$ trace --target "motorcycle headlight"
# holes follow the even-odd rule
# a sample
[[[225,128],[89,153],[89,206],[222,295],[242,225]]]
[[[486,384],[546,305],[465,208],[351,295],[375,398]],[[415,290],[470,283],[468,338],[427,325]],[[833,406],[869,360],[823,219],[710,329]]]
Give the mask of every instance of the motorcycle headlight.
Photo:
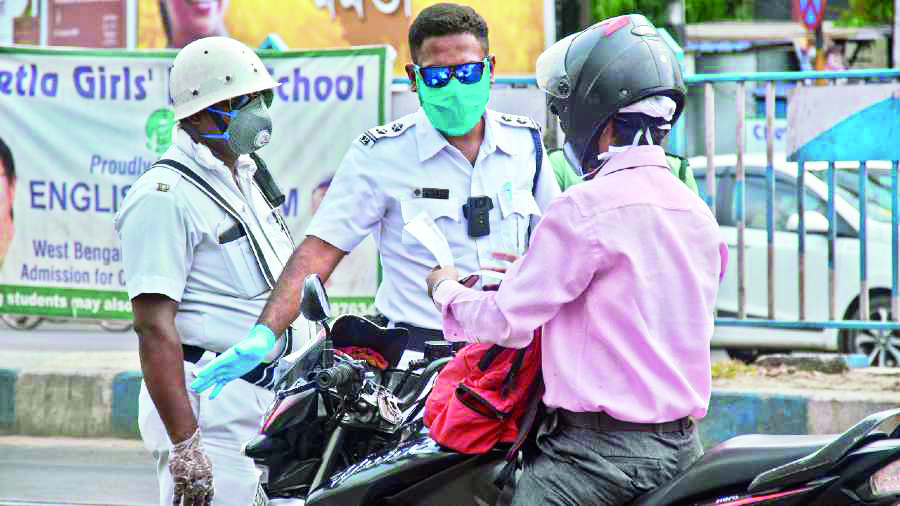
[[[900,459],[889,464],[872,475],[869,480],[869,487],[873,496],[880,497],[900,494]]]

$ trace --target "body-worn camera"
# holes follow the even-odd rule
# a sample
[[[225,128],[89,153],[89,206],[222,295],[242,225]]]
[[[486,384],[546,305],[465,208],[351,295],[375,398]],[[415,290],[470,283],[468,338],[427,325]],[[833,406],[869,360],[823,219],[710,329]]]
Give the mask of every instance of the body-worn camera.
[[[493,207],[493,203],[490,197],[486,196],[481,196],[477,197],[469,197],[466,204],[463,207],[463,211],[468,223],[468,235],[471,237],[482,237],[490,234],[490,223],[489,212]]]

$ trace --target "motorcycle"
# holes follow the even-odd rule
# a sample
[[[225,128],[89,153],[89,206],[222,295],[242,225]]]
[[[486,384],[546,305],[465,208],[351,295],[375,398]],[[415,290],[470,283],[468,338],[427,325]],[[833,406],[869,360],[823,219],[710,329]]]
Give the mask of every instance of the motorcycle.
[[[294,366],[281,383],[291,385],[280,389],[262,422],[258,436],[245,445],[244,452],[263,470],[264,490],[268,497],[303,498],[307,506],[346,505],[495,505],[502,492],[497,479],[506,465],[505,449],[498,448],[481,455],[465,455],[442,447],[428,437],[421,414],[432,380],[453,355],[454,347],[446,342],[428,342],[425,357],[403,370],[395,368],[406,345],[405,329],[384,329],[361,317],[344,314],[328,326],[330,312],[324,290],[316,275],[305,281],[301,310],[307,319],[321,323],[326,331],[294,356]],[[635,499],[632,506],[786,506],[816,504],[828,506],[897,504],[900,499],[900,426],[888,433],[877,429],[900,414],[899,408],[870,415],[841,435],[742,435],[719,444],[670,482]],[[384,358],[389,367],[373,367],[370,363],[335,350],[348,347],[368,348]]]

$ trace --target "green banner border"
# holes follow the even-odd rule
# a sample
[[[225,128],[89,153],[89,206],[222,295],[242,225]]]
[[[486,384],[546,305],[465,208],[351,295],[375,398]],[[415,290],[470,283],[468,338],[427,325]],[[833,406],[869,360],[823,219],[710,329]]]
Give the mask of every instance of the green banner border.
[[[131,305],[126,292],[57,287],[14,285],[0,285],[0,314],[11,314],[80,320],[120,320],[131,321],[132,315],[130,310],[107,310],[101,307],[107,300],[119,305]],[[363,296],[329,297],[330,304],[335,308],[335,315],[349,312],[364,313],[372,311],[374,297]],[[34,305],[22,304],[10,305],[9,300],[11,294],[17,294],[21,297],[55,298],[58,304],[60,299],[65,299],[65,307],[38,307]],[[72,298],[100,300],[101,308],[96,313],[72,308]]]

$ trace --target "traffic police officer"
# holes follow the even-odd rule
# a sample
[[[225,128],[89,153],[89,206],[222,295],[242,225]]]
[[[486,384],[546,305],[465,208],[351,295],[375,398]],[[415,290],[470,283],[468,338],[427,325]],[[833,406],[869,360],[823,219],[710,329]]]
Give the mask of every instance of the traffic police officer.
[[[187,393],[186,386],[198,368],[235,343],[236,330],[251,327],[294,248],[279,211],[277,188],[254,150],[267,143],[272,129],[268,110],[276,84],[257,55],[242,43],[225,37],[209,37],[193,42],[177,53],[171,71],[170,90],[178,126],[171,146],[157,164],[139,178],[131,188],[115,221],[122,244],[126,283],[132,302],[144,380],[139,399],[139,428],[146,446],[158,460],[160,504],[250,505],[259,494],[258,475],[252,460],[242,455],[241,446],[256,433],[258,423],[274,396],[267,388],[275,381],[275,361],[290,351],[292,341],[309,338],[310,326],[302,326],[302,332],[284,331],[262,343],[244,343],[241,353],[253,355],[261,364],[249,371],[214,403]]]
[[[422,108],[388,125],[371,129],[354,141],[337,172],[330,189],[307,230],[307,237],[292,256],[255,328],[278,333],[298,314],[298,294],[304,276],[315,272],[326,280],[343,256],[372,233],[379,247],[383,276],[374,304],[390,325],[410,328],[410,349],[422,351],[424,340],[441,338],[441,318],[426,292],[425,276],[438,261],[403,226],[426,211],[447,238],[457,267],[465,273],[500,265],[493,253],[522,254],[530,224],[560,191],[543,151],[536,124],[528,118],[502,114],[486,108],[496,59],[488,53],[487,24],[471,7],[442,3],[423,10],[409,29],[409,42],[413,63],[406,67]],[[200,372],[193,386],[198,391],[233,380],[253,364],[235,364],[236,355],[225,354]],[[546,168],[535,178],[538,165]]]

